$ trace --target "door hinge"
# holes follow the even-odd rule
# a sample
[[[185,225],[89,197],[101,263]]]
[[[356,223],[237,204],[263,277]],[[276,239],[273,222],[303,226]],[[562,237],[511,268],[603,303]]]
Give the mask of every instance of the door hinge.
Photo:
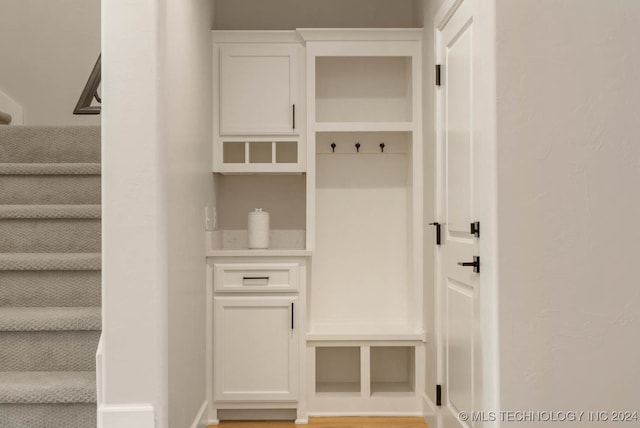
[[[437,222],[428,223],[436,227],[436,245],[441,245],[441,224]]]
[[[471,234],[478,238],[480,237],[480,223],[481,222],[478,221],[470,223],[470,234]]]
[[[441,66],[440,64],[436,64],[435,67],[435,82],[436,86],[440,86],[441,84]]]
[[[442,388],[440,384],[436,385],[436,406],[441,406],[441,398]]]

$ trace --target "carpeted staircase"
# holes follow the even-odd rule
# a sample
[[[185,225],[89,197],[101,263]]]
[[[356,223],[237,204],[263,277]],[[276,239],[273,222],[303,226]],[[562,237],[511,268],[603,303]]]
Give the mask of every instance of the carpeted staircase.
[[[42,127],[0,126],[0,428],[87,428],[96,426],[95,354],[101,330],[101,309],[100,270],[101,266],[100,175],[100,127]]]

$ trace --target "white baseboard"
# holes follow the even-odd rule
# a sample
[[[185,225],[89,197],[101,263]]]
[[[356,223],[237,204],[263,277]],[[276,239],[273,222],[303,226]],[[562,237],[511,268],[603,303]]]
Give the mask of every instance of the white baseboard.
[[[422,396],[424,412],[424,418],[426,423],[428,427],[433,428],[437,428],[437,422],[436,407],[432,400],[428,396],[426,393],[423,393]]]
[[[155,428],[155,418],[153,406],[150,404],[140,404],[136,405],[106,405],[98,407],[98,428]]]
[[[208,402],[205,400],[201,406],[200,410],[199,411],[191,425],[191,428],[206,428],[207,426]]]

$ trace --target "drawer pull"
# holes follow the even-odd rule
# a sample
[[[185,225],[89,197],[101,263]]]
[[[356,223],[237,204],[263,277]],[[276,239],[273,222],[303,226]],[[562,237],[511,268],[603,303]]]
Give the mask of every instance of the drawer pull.
[[[252,277],[245,277],[247,276],[243,277],[243,280],[269,280],[269,276],[259,277],[258,276]]]

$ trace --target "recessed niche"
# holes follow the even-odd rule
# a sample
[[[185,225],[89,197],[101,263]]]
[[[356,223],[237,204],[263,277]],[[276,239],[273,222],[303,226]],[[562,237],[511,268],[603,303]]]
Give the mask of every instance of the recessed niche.
[[[298,143],[293,141],[287,142],[276,142],[276,163],[297,163],[298,159],[298,154],[297,147]]]
[[[370,347],[371,391],[372,396],[381,395],[394,395],[399,394],[414,393],[415,389],[415,347]]]
[[[316,57],[316,122],[407,122],[412,120],[412,112],[411,57],[376,57],[368,56],[348,57]]]
[[[334,395],[338,394],[348,396],[359,396],[361,389],[360,364],[360,347],[316,347],[316,393],[321,394],[325,393]]]
[[[245,142],[223,142],[223,162],[229,164],[238,164],[245,163]]]
[[[272,144],[269,142],[249,142],[249,163],[272,163]]]

